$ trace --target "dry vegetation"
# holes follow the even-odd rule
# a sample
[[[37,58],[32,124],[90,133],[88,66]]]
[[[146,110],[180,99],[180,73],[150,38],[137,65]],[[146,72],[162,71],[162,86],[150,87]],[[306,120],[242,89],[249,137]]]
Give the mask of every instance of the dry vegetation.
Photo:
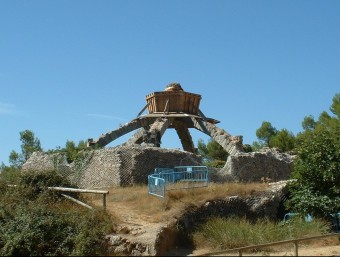
[[[148,189],[147,185],[137,185],[125,187],[118,187],[110,188],[107,198],[107,210],[113,215],[116,222],[119,223],[132,224],[131,222],[142,224],[146,226],[150,226],[157,223],[165,223],[175,216],[183,212],[186,207],[194,205],[199,206],[208,200],[219,199],[223,199],[229,196],[247,196],[256,194],[269,188],[269,183],[226,183],[224,184],[210,183],[208,187],[167,191],[165,199],[148,194]],[[336,238],[324,240],[314,241],[308,245],[314,247],[329,245],[338,245]],[[211,251],[215,251],[216,247],[209,248],[208,245],[197,247],[193,255]],[[97,206],[101,206],[101,197],[98,195],[93,195],[92,200]],[[286,246],[276,249],[284,251],[282,255],[291,255],[284,250]],[[178,255],[184,255],[181,251]],[[287,246],[288,251],[291,247]],[[330,251],[334,252],[333,247]],[[267,251],[264,255],[268,255]]]
[[[107,202],[108,206],[122,205],[131,211],[150,217],[149,222],[160,222],[189,205],[199,205],[206,200],[219,199],[236,195],[243,196],[255,194],[264,190],[269,187],[267,183],[249,183],[245,184],[241,183],[227,183],[223,184],[211,183],[206,187],[191,189],[184,189],[168,191],[166,193],[166,197],[162,198],[151,195],[148,194],[148,189],[147,185],[136,185],[125,187],[115,187],[109,189],[109,194],[107,197]],[[93,201],[95,199],[99,202],[101,196],[92,196]],[[114,208],[107,207],[110,209],[114,212]]]

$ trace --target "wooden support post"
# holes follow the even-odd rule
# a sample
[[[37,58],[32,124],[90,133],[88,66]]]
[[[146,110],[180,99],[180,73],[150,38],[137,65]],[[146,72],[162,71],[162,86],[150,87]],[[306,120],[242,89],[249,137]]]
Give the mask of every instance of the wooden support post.
[[[294,248],[295,256],[298,256],[298,241],[296,241],[298,240],[294,241]]]
[[[103,208],[105,211],[106,207],[106,193],[103,193]]]

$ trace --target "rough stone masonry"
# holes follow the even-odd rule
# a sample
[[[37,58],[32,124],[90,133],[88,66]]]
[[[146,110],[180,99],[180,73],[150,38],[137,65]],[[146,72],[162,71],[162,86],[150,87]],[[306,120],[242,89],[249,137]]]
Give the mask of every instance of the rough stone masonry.
[[[81,154],[77,160],[71,163],[66,162],[66,156],[62,154],[48,154],[41,152],[34,152],[22,167],[22,171],[31,170],[41,171],[45,170],[56,169],[62,174],[68,177],[73,183],[82,188],[100,188],[138,184],[147,184],[148,175],[153,173],[156,167],[167,167],[171,168],[175,166],[186,165],[202,165],[202,161],[201,157],[192,153],[180,150],[155,147],[134,144],[132,145],[122,145],[114,147],[95,150],[85,151]],[[266,148],[259,152],[243,153],[229,156],[227,162],[223,168],[217,171],[212,180],[216,182],[225,181],[254,182],[260,182],[264,180],[274,182],[289,179],[292,167],[293,156],[286,153],[281,153],[276,149]]]
[[[68,177],[73,183],[82,188],[100,188],[116,186],[122,186],[136,184],[146,184],[148,180],[148,175],[154,173],[154,169],[157,167],[171,168],[175,166],[186,165],[201,165],[201,158],[198,156],[189,152],[173,149],[166,149],[157,147],[153,147],[134,144],[136,145],[121,145],[116,147],[85,151],[81,154],[77,160],[69,164],[66,160],[66,156],[62,154],[48,154],[41,152],[34,152],[21,169],[24,171],[29,170],[43,171],[46,170],[56,169],[62,174]]]

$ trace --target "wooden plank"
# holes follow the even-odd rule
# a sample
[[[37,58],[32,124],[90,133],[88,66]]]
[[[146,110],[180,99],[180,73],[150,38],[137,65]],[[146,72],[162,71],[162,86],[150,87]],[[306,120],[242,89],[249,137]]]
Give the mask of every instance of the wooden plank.
[[[57,187],[48,187],[49,190],[61,191],[68,192],[72,192],[89,193],[105,194],[109,194],[109,191],[96,190],[84,189],[71,188]]]

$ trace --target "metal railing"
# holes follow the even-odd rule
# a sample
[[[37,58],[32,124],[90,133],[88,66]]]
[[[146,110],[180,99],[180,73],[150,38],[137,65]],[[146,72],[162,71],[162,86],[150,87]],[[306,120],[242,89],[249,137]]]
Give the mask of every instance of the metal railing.
[[[280,241],[263,244],[255,245],[248,246],[230,249],[220,251],[204,253],[205,254],[195,255],[196,256],[207,256],[223,254],[237,251],[239,256],[242,256],[242,252],[253,249],[262,248],[278,245],[290,243],[294,243],[294,256],[298,256],[298,243],[303,241],[319,239],[324,238],[337,236],[340,237],[340,233],[332,233],[330,234],[302,238],[287,240]]]
[[[170,190],[181,189],[195,188],[200,187],[204,187],[208,186],[208,168],[205,166],[177,166],[172,169],[170,168],[156,168],[155,173],[148,176],[148,188],[149,194],[161,197],[165,197],[165,192]]]

